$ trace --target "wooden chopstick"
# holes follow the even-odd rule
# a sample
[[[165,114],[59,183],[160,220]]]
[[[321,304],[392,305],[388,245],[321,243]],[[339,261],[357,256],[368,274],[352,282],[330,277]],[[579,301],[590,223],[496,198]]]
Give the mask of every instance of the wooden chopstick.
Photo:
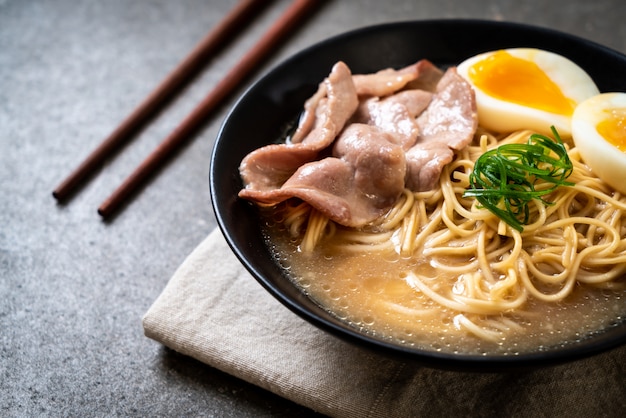
[[[142,163],[113,193],[110,197],[103,202],[98,209],[98,213],[104,218],[110,217],[142,183],[166,161],[169,156],[205,121],[210,114],[259,64],[284,38],[321,0],[295,0],[263,36],[214,88],[192,112]]]
[[[65,179],[53,192],[53,196],[60,201],[67,199],[70,195],[110,157],[123,145],[128,142],[134,133],[156,113],[173,95],[177,91],[199,71],[211,56],[219,51],[260,9],[260,7],[269,4],[269,0],[241,0],[236,5],[220,23],[205,36],[187,56],[127,118],[82,162],[80,166]]]

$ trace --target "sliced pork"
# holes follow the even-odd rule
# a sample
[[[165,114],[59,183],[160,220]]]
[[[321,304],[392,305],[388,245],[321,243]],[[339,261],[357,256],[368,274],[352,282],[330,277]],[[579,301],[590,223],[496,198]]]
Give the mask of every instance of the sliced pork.
[[[404,189],[406,169],[404,150],[400,146],[393,143],[390,136],[376,127],[369,125],[353,123],[344,130],[337,140],[333,148],[333,156],[302,165],[280,188],[271,190],[242,190],[243,196],[264,204],[273,205],[294,197],[300,198],[337,223],[347,226],[361,226],[374,220],[390,209]]]
[[[478,124],[477,110],[474,91],[469,84],[457,73],[456,68],[452,67],[447,70],[437,85],[435,94],[432,101],[426,110],[417,118],[417,122],[421,129],[421,136],[418,142],[422,143],[429,142],[437,142],[444,143],[454,150],[460,150],[469,144],[472,140]]]
[[[415,64],[415,70],[420,76],[406,84],[406,89],[417,90],[423,90],[431,92],[435,91],[440,80],[445,73],[431,62],[425,59],[422,59]]]
[[[240,173],[247,189],[258,190],[271,190],[280,187],[300,166],[317,158],[319,153],[330,145],[341,131],[358,106],[358,100],[349,68],[342,61],[334,65],[330,74],[323,83],[323,94],[316,95],[315,99],[317,103],[314,120],[305,124],[309,127],[303,129],[300,134],[300,142],[290,144],[274,144],[257,149],[246,156],[240,166]]]
[[[409,149],[406,154],[407,164],[407,188],[417,192],[432,190],[437,184],[444,166],[451,162],[454,156],[454,150],[461,150],[472,141],[478,124],[478,120],[474,92],[470,85],[461,77],[457,73],[455,68],[449,68],[437,84],[435,93],[431,102],[424,112],[420,114],[416,121],[420,129],[420,135],[414,146]]]
[[[369,96],[384,97],[392,94],[409,85],[419,86],[410,89],[420,89],[424,90],[423,86],[429,86],[432,90],[443,73],[433,64],[427,60],[423,59],[416,63],[398,70],[389,68],[370,74],[355,74],[353,78],[356,90],[359,96]]]
[[[443,167],[452,161],[454,157],[454,151],[444,143],[436,142],[427,142],[413,147],[406,152],[407,173],[406,180],[406,187],[411,190],[417,192],[432,190],[437,184],[440,178]]]
[[[351,121],[355,123],[363,123],[375,126],[388,133],[393,137],[395,143],[400,144],[405,151],[414,145],[420,133],[416,118],[429,104],[432,98],[433,94],[429,92],[421,90],[405,90],[382,99],[375,97],[370,98],[362,101]]]
[[[389,69],[367,75],[353,75],[344,63],[337,63],[313,96],[307,101],[297,129],[288,144],[266,146],[249,154],[242,162],[240,169],[245,186],[238,195],[261,204],[274,205],[291,198],[298,198],[305,201],[335,222],[348,227],[360,227],[374,221],[392,207],[406,187],[414,191],[428,191],[436,186],[444,166],[454,159],[454,152],[463,148],[472,140],[477,126],[476,106],[473,90],[451,67],[444,73],[425,59],[416,64],[397,71]]]

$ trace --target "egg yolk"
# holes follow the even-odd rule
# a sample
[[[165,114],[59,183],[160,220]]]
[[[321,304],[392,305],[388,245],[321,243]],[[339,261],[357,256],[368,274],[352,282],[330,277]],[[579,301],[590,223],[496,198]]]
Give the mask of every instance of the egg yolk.
[[[621,151],[626,152],[626,108],[618,108],[607,111],[608,115],[595,126],[599,134]]]
[[[525,106],[561,115],[571,116],[575,107],[575,102],[565,96],[558,85],[552,81],[540,67],[532,61],[516,57],[505,51],[498,51],[472,65],[469,69],[469,76],[474,85],[487,94],[499,99]]]

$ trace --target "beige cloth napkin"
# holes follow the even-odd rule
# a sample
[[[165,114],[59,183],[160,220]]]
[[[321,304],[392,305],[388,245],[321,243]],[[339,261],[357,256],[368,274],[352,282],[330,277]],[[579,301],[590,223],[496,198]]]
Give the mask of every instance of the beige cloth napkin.
[[[551,368],[511,374],[464,373],[436,370],[390,359],[349,344],[316,328],[294,314],[268,294],[245,270],[232,253],[220,232],[216,229],[184,261],[142,320],[146,335],[172,349],[326,415],[340,417],[468,416],[575,417],[622,417],[626,412],[626,347],[580,361]]]

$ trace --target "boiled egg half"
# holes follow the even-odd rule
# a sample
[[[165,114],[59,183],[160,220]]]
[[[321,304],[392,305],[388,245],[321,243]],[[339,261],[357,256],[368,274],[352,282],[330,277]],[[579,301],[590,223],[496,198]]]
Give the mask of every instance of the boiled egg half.
[[[622,193],[626,195],[626,93],[604,93],[590,98],[581,103],[575,110],[572,119],[572,133],[573,139],[582,159],[598,177]]]
[[[459,64],[456,71],[473,86],[475,92],[479,124],[486,129],[503,133],[526,129],[547,134],[551,133],[550,127],[554,125],[562,137],[571,136],[571,116],[579,103],[600,93],[598,89],[589,75],[574,62],[558,54],[533,48],[514,48],[483,53],[470,58]]]

